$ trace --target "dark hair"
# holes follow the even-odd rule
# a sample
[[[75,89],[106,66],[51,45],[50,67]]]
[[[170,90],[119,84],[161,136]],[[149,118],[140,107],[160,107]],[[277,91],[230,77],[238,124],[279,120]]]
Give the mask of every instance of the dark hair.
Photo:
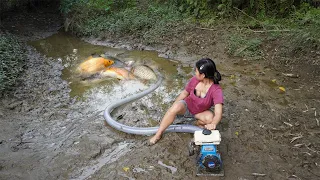
[[[221,81],[221,76],[219,72],[217,71],[215,63],[211,59],[207,58],[203,58],[196,62],[196,67],[198,70],[200,74],[204,73],[206,78],[210,79],[214,81],[214,84],[219,84],[219,81]]]

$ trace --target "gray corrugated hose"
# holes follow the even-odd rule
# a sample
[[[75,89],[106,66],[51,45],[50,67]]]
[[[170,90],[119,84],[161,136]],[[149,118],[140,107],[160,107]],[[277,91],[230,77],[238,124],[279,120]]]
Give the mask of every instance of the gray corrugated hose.
[[[161,75],[157,70],[156,72],[158,81],[147,89],[139,93],[120,100],[119,101],[109,105],[105,110],[104,113],[104,117],[107,123],[114,128],[120,131],[131,134],[144,135],[151,135],[156,133],[159,127],[133,127],[121,124],[113,119],[110,114],[116,108],[124,104],[140,98],[150,93],[159,87],[163,80],[162,76]],[[165,133],[170,132],[176,132],[193,133],[198,130],[203,130],[203,129],[197,126],[183,124],[181,125],[171,125],[166,129]]]

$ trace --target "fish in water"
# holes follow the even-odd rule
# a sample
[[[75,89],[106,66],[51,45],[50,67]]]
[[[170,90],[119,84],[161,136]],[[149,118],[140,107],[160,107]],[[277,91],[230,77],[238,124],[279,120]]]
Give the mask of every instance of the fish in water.
[[[104,77],[112,77],[122,80],[128,80],[135,79],[135,76],[129,71],[124,68],[112,67],[108,67],[110,68],[107,68],[101,72],[101,76]]]
[[[90,56],[85,62],[81,63],[79,67],[79,71],[82,73],[91,74],[96,73],[103,70],[107,67],[112,66],[110,65],[114,64],[114,61],[101,57],[94,57]]]
[[[155,73],[149,66],[143,65],[136,65],[138,66],[133,66],[131,70],[132,74],[136,77],[141,78],[139,79],[150,80],[156,80],[157,78]]]

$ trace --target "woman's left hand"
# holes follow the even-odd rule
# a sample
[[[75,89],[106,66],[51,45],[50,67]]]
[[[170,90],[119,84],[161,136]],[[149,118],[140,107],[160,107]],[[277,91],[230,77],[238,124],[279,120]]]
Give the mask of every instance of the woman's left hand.
[[[205,128],[209,130],[213,130],[216,129],[216,124],[208,124],[204,126],[206,127]]]

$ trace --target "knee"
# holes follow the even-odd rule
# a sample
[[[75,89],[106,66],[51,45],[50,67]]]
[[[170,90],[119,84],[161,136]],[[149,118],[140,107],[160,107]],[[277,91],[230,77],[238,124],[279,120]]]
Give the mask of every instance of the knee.
[[[179,103],[175,103],[177,104],[173,104],[171,107],[171,109],[170,107],[168,111],[173,114],[178,114],[183,108],[183,104]]]
[[[213,120],[213,116],[214,117],[212,113],[208,114],[204,117],[205,124],[206,123],[207,124],[211,124]]]

